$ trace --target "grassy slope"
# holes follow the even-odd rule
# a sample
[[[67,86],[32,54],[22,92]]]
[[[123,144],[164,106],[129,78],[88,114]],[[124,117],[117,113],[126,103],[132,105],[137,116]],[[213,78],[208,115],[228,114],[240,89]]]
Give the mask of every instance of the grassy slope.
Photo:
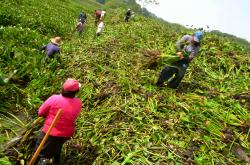
[[[249,52],[243,51],[241,46],[226,39],[212,34],[206,34],[199,55],[190,66],[186,75],[179,89],[173,90],[167,88],[157,89],[153,84],[156,80],[159,72],[164,66],[163,61],[158,60],[156,66],[152,66],[149,58],[144,56],[146,50],[159,50],[166,54],[171,54],[174,49],[174,43],[183,34],[191,32],[187,29],[183,29],[156,21],[138,16],[128,24],[122,23],[124,9],[107,9],[106,26],[105,32],[101,37],[94,39],[95,29],[91,15],[94,9],[103,7],[101,6],[96,7],[96,3],[69,1],[43,1],[34,0],[27,2],[23,1],[20,6],[9,0],[1,5],[1,17],[9,18],[10,22],[0,29],[1,41],[1,71],[7,74],[15,69],[19,69],[11,83],[6,86],[1,87],[1,100],[6,100],[1,105],[3,111],[9,109],[13,112],[25,112],[23,118],[28,120],[34,118],[38,106],[52,93],[59,92],[61,84],[67,77],[73,77],[82,81],[83,87],[79,95],[83,102],[83,110],[77,124],[77,131],[74,138],[65,148],[64,154],[69,162],[104,164],[150,164],[183,163],[189,158],[199,164],[210,164],[243,163],[242,158],[236,157],[233,151],[235,144],[239,144],[249,153],[249,105],[246,99],[237,100],[232,96],[249,91]],[[63,36],[62,55],[61,65],[56,60],[48,62],[44,61],[43,54],[35,50],[41,45],[46,43],[54,35]],[[80,37],[72,33],[77,15],[82,8],[89,13],[89,21],[84,35]],[[15,125],[1,124],[1,133],[6,136],[5,130],[11,136],[15,135],[8,127],[16,127],[17,135],[22,122]],[[16,55],[14,60],[8,57],[9,51],[15,51]],[[2,124],[7,119],[1,119]],[[3,138],[3,142],[9,138]],[[56,6],[53,10],[51,5]],[[23,119],[24,127],[26,122]]]

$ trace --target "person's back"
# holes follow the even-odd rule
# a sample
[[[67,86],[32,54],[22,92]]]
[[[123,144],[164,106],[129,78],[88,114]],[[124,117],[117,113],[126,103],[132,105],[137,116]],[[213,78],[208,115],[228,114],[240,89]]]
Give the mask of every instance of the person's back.
[[[95,25],[97,25],[97,24],[100,20],[102,12],[101,10],[95,10],[95,15],[94,13],[95,17]]]
[[[131,10],[129,10],[126,12],[126,16],[130,17],[132,14]]]
[[[53,136],[67,137],[71,137],[73,135],[74,131],[74,125],[78,115],[79,115],[81,107],[81,100],[78,98],[68,98],[61,95],[53,95],[39,108],[39,112],[38,115],[41,116],[46,116],[45,122],[42,131],[46,133],[49,127],[52,123],[59,109],[63,109],[63,110],[62,114],[57,123],[53,129],[50,135]],[[49,110],[48,108],[47,104],[48,106],[49,104]]]
[[[128,22],[132,14],[131,8],[130,10],[129,8],[125,14],[125,22]]]
[[[83,23],[85,23],[87,21],[87,17],[86,13],[82,12],[81,12],[79,16],[79,20]]]
[[[59,52],[60,52],[60,47],[59,49],[58,45],[56,45],[53,43],[49,43],[46,47],[45,51],[48,57],[53,57],[54,55],[55,54]]]
[[[95,17],[99,17],[100,19],[102,12],[101,10],[100,10],[95,10]]]
[[[69,78],[64,82],[61,95],[53,95],[46,100],[39,108],[38,115],[45,118],[44,124],[42,130],[38,136],[36,144],[35,149],[36,150],[47,132],[53,121],[58,111],[62,108],[62,113],[54,127],[49,135],[47,140],[43,146],[41,151],[39,154],[39,158],[35,164],[38,163],[39,159],[42,161],[47,160],[54,157],[54,163],[60,164],[61,160],[60,155],[63,144],[74,134],[76,120],[79,115],[81,109],[82,103],[80,99],[74,96],[79,92],[81,86],[79,82],[75,79]]]
[[[56,37],[51,39],[51,43],[48,44],[43,46],[41,49],[42,50],[44,50],[48,58],[49,57],[54,57],[55,54],[58,53],[60,54],[60,50],[59,46],[61,42],[61,38],[60,37]]]

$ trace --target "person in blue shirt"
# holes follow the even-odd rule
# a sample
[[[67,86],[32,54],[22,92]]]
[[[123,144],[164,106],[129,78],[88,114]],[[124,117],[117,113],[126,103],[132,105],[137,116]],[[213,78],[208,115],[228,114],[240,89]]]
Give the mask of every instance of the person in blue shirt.
[[[196,31],[192,36],[188,35],[184,35],[176,44],[177,50],[177,56],[179,56],[179,60],[172,63],[168,66],[163,69],[160,74],[158,80],[156,84],[158,87],[163,86],[165,81],[167,81],[173,76],[174,76],[167,85],[171,88],[177,88],[179,85],[185,74],[187,68],[189,64],[198,53],[200,46],[200,42],[203,37],[203,32],[201,31]]]
[[[56,53],[59,53],[60,55],[60,50],[59,46],[61,42],[61,38],[60,37],[56,37],[51,39],[51,43],[50,43],[46,45],[42,46],[41,50],[44,50],[47,56],[47,57],[52,58],[53,58]]]
[[[82,24],[86,23],[87,21],[87,17],[86,13],[85,13],[81,11],[79,15],[79,19]]]

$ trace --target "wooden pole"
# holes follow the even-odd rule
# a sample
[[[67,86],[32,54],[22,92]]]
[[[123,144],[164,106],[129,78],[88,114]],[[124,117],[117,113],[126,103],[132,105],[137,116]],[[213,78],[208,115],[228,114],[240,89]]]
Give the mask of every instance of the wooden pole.
[[[37,149],[32,158],[28,164],[29,165],[33,165],[35,162],[39,154],[42,149],[42,148],[47,140],[49,136],[50,133],[57,122],[62,113],[63,110],[61,109],[59,109],[52,123],[47,132],[43,138],[40,144]]]

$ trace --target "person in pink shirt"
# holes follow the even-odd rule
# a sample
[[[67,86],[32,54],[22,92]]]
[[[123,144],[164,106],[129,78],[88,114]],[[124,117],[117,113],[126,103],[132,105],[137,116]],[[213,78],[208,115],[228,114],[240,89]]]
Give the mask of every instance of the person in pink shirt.
[[[74,134],[75,128],[75,123],[78,116],[82,107],[82,103],[80,99],[75,97],[76,93],[80,90],[80,85],[77,80],[73,79],[67,79],[63,85],[61,95],[53,95],[46,100],[41,106],[38,111],[38,115],[45,118],[44,124],[40,134],[36,143],[35,151],[37,149],[40,143],[48,130],[54,119],[59,109],[62,109],[63,111],[60,117],[55,126],[52,130],[47,141],[46,142],[39,155],[40,161],[45,162],[54,157],[54,164],[60,164],[60,156],[62,145]],[[37,162],[38,164],[39,158]]]

